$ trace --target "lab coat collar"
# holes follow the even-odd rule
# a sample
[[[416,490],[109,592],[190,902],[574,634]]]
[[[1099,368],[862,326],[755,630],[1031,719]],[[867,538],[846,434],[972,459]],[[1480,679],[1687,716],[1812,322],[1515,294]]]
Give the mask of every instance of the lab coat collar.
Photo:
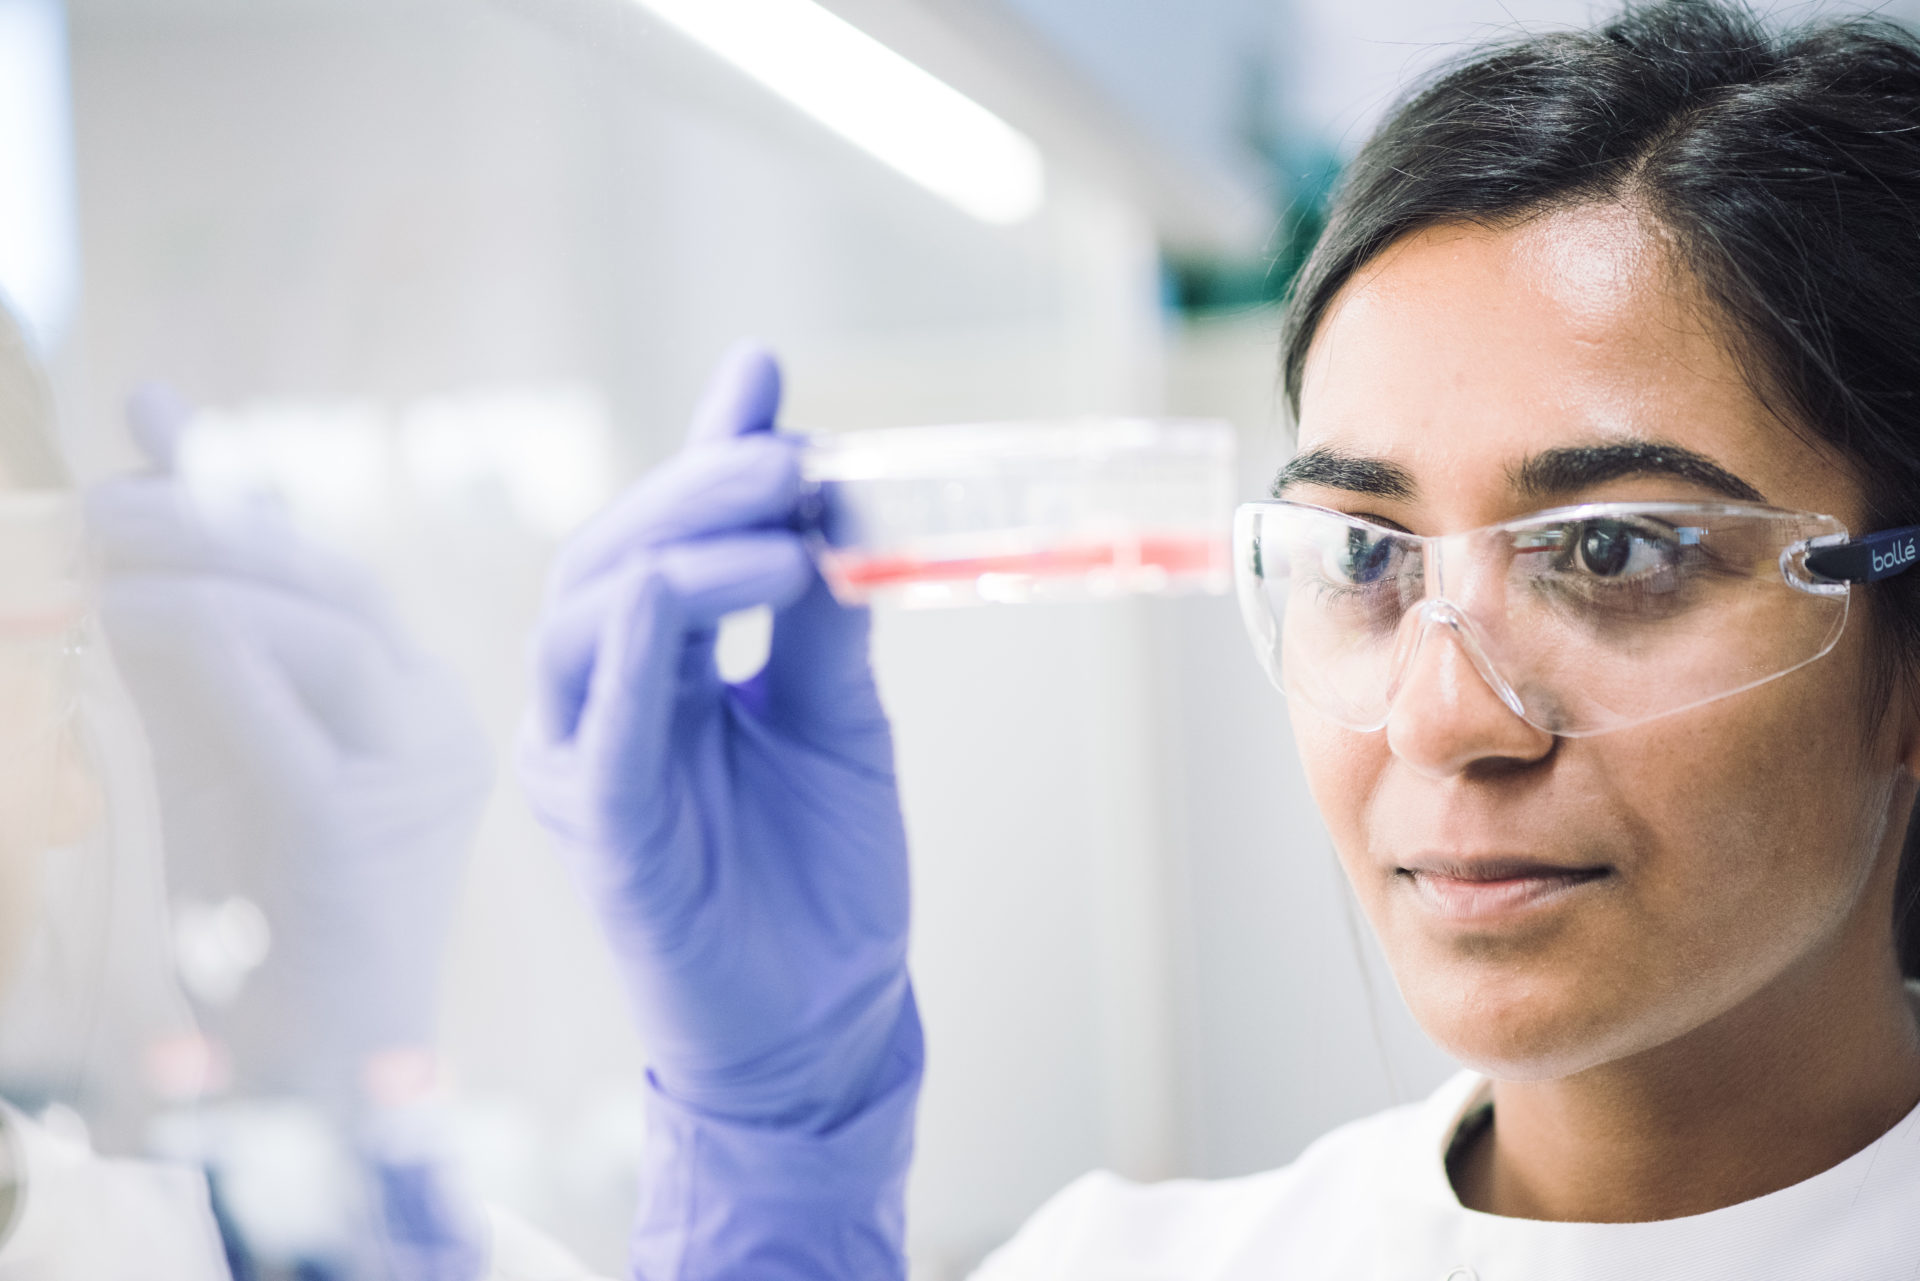
[[[1445,1155],[1463,1119],[1490,1098],[1491,1082],[1468,1071],[1449,1080],[1418,1109],[1413,1123],[1403,1128],[1408,1147],[1386,1162],[1387,1186],[1379,1202],[1380,1277],[1450,1281],[1617,1281],[1628,1276],[1640,1281],[1747,1281],[1770,1277],[1843,1277],[1851,1281],[1911,1281],[1920,1274],[1920,1107],[1915,1108],[1878,1140],[1832,1168],[1777,1192],[1705,1214],[1647,1224],[1562,1223],[1506,1218],[1463,1208],[1446,1173]],[[1920,988],[1910,984],[1910,994],[1920,1008]]]

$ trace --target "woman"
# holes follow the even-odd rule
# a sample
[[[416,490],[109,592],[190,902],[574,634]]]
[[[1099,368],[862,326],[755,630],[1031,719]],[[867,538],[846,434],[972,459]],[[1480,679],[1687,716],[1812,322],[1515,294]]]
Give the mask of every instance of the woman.
[[[1719,3],[1637,8],[1593,32],[1534,37],[1476,54],[1407,101],[1364,148],[1291,301],[1284,360],[1301,449],[1238,530],[1243,597],[1257,645],[1285,687],[1299,751],[1344,867],[1424,1030],[1470,1069],[1425,1102],[1335,1131],[1288,1168],[1246,1180],[1143,1188],[1095,1175],[1066,1190],[982,1269],[988,1277],[1913,1277],[1920,1266],[1920,995],[1920,856],[1909,834],[1920,777],[1920,573],[1910,573],[1920,505],[1920,43],[1884,23],[1836,21],[1777,35]],[[561,566],[541,648],[543,698],[526,756],[529,785],[603,912],[654,1055],[655,1165],[634,1247],[639,1276],[898,1276],[900,1196],[921,1048],[903,961],[906,889],[886,730],[865,666],[864,620],[828,602],[787,525],[799,491],[791,445],[770,433],[778,387],[765,357],[737,357],[701,415],[694,443],[583,535]],[[711,672],[712,626],[723,611],[761,601],[777,607],[773,655],[762,677],[729,690]]]

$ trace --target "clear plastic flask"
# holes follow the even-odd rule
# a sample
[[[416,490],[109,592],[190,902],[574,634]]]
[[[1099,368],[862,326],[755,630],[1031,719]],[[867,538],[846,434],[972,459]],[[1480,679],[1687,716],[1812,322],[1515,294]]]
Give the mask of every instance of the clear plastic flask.
[[[1099,418],[1095,419],[864,430],[812,437],[804,450],[803,473],[814,489],[816,553],[835,597],[847,603],[889,602],[911,607],[1044,600],[1086,600],[1145,593],[1231,591],[1230,537],[1235,478],[1233,431],[1225,422]]]

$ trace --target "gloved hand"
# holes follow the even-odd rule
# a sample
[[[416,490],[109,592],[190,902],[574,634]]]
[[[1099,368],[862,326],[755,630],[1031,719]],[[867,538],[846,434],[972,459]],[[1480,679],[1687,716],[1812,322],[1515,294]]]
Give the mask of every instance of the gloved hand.
[[[165,394],[150,390],[134,401],[130,422],[155,471],[102,484],[88,495],[88,516],[104,568],[101,611],[112,648],[144,721],[152,751],[176,908],[187,906],[181,959],[203,1029],[230,1049],[241,1093],[294,1091],[320,1102],[352,1102],[371,1056],[431,1045],[439,958],[460,871],[490,780],[484,738],[452,676],[413,648],[363,569],[303,542],[276,513],[259,507],[215,514],[201,510],[170,469],[185,410]],[[223,978],[220,946],[255,946],[235,896],[258,905],[270,930],[265,961],[249,974],[242,954]]]
[[[647,1183],[633,1258],[639,1275],[800,1277],[900,1275],[901,1196],[921,1061],[920,1032],[907,977],[908,871],[888,727],[868,665],[866,613],[833,601],[792,527],[802,493],[796,442],[773,433],[780,377],[769,355],[748,347],[728,358],[697,415],[688,447],[643,479],[572,541],[558,561],[536,646],[536,699],[520,758],[523,781],[538,815],[558,837],[601,920],[629,986],[657,1092]],[[713,662],[717,624],[724,614],[763,603],[776,610],[767,666],[743,685],[723,684]]]

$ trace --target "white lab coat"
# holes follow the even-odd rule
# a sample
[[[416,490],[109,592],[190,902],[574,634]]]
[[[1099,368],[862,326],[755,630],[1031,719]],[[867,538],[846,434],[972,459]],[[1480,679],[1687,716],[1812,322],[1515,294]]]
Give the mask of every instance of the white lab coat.
[[[1511,1219],[1468,1210],[1458,1202],[1444,1168],[1445,1152],[1462,1121],[1488,1098],[1488,1082],[1462,1072],[1425,1101],[1376,1115],[1331,1132],[1283,1169],[1239,1179],[1137,1185],[1106,1173],[1082,1177],[1042,1207],[1015,1238],[983,1264],[974,1281],[1554,1281],[1920,1281],[1920,1107],[1864,1150],[1811,1179],[1757,1199],[1696,1216],[1650,1223],[1590,1224]]]
[[[11,1227],[0,1242],[0,1281],[231,1281],[204,1174],[192,1166],[99,1156],[82,1143],[54,1134],[10,1106],[1,1103],[23,1190]],[[595,1281],[569,1253],[505,1211],[488,1206],[489,1267],[484,1281]]]
[[[189,1167],[99,1157],[82,1144],[54,1134],[9,1106],[1,1104],[20,1190],[12,1224],[0,1246],[0,1281],[132,1281],[136,1277],[165,1281],[226,1281],[228,1271],[204,1176]]]
[[[1239,1179],[1136,1185],[1104,1172],[1085,1176],[1058,1194],[976,1272],[974,1281],[1611,1281],[1920,1281],[1920,1107],[1866,1149],[1799,1185],[1709,1214],[1646,1224],[1577,1224],[1510,1219],[1465,1210],[1454,1195],[1444,1168],[1445,1151],[1464,1118],[1487,1099],[1488,1082],[1463,1072],[1426,1100],[1336,1129],[1281,1170]],[[188,1166],[101,1157],[2,1105],[27,1189],[0,1249],[0,1281],[230,1281],[204,1178]],[[491,1207],[488,1281],[595,1281],[570,1254],[511,1216]]]

